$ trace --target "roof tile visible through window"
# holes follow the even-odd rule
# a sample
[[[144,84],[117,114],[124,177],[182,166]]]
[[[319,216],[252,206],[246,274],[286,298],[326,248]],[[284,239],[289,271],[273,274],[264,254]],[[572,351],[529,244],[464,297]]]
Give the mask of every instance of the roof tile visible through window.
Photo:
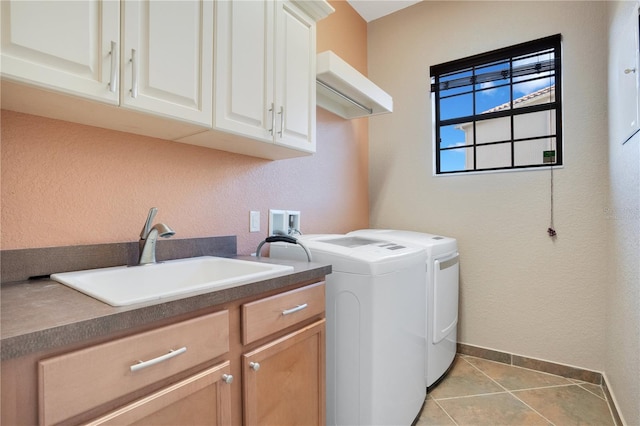
[[[536,100],[541,97],[547,94],[551,93],[552,97],[555,93],[555,85],[551,85],[516,99],[513,102],[514,105],[533,103],[529,101]],[[509,109],[511,105],[508,102],[482,112],[482,114],[504,110]]]

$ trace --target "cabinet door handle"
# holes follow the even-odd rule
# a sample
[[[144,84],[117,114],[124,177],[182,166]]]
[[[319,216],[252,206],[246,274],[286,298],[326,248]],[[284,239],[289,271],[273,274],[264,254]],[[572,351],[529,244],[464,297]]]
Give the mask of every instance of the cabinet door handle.
[[[227,384],[231,384],[233,381],[234,377],[230,374],[223,374],[222,376],[222,380]]]
[[[282,311],[282,315],[288,315],[302,310],[308,307],[308,304],[306,303],[297,306],[293,308]]]
[[[284,121],[284,108],[282,105],[278,114],[280,115],[280,130],[278,133],[281,139],[283,137]]]
[[[110,53],[111,58],[110,77],[110,81],[108,85],[110,91],[116,94],[117,88],[117,81],[118,59],[118,49],[116,41],[111,41],[111,49]]]
[[[257,362],[251,362],[250,361],[249,366],[252,370],[257,371],[260,369],[260,364]]]
[[[275,125],[275,116],[274,103],[271,103],[271,108],[267,111],[271,112],[271,127],[269,130],[270,135],[272,135],[273,137]]]
[[[186,352],[187,348],[183,347],[176,350],[171,349],[167,354],[145,361],[140,361],[136,364],[130,366],[131,372],[135,372],[151,366],[167,360],[175,357]]]
[[[137,54],[136,49],[131,49],[131,57],[130,61],[132,65],[132,86],[130,92],[132,98],[136,98],[138,93],[138,73]]]

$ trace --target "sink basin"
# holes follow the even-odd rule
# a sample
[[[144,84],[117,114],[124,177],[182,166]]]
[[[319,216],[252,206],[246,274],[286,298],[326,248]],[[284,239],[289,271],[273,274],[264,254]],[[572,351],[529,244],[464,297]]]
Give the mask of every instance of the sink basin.
[[[205,256],[195,258],[181,259],[140,266],[123,266],[53,274],[50,278],[113,306],[122,306],[188,294],[196,292],[201,293],[229,288],[262,279],[271,278],[293,270],[293,267],[289,266],[217,257]]]

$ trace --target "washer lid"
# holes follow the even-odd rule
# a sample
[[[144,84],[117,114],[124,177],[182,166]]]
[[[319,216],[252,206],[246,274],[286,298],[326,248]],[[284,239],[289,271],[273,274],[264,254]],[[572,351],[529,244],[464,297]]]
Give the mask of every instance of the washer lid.
[[[385,273],[415,265],[416,261],[426,262],[427,254],[423,247],[401,244],[391,241],[358,236],[332,235],[303,235],[298,238],[310,251],[314,262],[330,263],[334,271],[362,274],[376,275]],[[298,246],[286,243],[273,243],[270,250],[272,258],[299,258],[302,249]]]
[[[347,236],[357,236],[365,238],[372,238],[387,239],[402,243],[406,243],[421,246],[425,248],[429,256],[436,257],[442,254],[451,252],[457,250],[457,242],[454,238],[413,231],[382,229],[363,229],[348,233]]]

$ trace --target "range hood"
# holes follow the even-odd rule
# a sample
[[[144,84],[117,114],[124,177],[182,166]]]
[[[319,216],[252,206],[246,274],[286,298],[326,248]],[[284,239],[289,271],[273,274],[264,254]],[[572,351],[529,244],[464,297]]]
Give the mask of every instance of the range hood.
[[[392,97],[330,50],[317,54],[316,87],[316,104],[321,107],[342,117],[348,119],[363,117],[393,112],[393,102]]]

